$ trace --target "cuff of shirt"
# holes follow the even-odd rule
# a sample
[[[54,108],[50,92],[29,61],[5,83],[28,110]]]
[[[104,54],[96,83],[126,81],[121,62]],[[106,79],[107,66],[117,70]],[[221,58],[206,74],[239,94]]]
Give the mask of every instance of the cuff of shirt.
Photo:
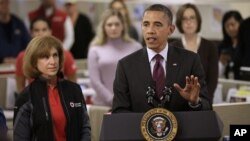
[[[194,109],[200,107],[201,105],[201,99],[199,97],[198,104],[194,105],[189,102],[188,103],[190,107]]]

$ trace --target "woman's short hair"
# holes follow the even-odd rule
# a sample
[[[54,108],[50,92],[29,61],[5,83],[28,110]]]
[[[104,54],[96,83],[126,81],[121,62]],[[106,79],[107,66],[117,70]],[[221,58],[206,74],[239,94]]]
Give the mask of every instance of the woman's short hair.
[[[123,27],[123,29],[121,37],[124,41],[132,41],[132,40],[128,34],[128,28],[124,18],[120,12],[116,10],[109,9],[107,10],[103,13],[102,18],[99,24],[97,29],[97,33],[95,37],[91,43],[91,45],[102,45],[106,43],[107,42],[107,38],[108,38],[105,31],[105,25],[107,20],[112,16],[117,16],[119,20],[120,20]]]
[[[41,74],[37,67],[37,62],[39,58],[42,58],[49,55],[52,48],[54,48],[57,50],[59,58],[59,69],[58,73],[60,72],[63,66],[64,57],[62,44],[56,37],[50,36],[40,36],[33,38],[29,43],[26,49],[24,59],[23,69],[24,75],[28,78],[36,78],[40,76]]]
[[[180,33],[184,33],[182,26],[183,18],[184,13],[186,9],[190,8],[194,10],[198,26],[197,24],[197,26],[196,33],[200,32],[201,28],[202,21],[200,13],[197,7],[193,4],[188,3],[183,5],[178,9],[176,17],[176,25]]]

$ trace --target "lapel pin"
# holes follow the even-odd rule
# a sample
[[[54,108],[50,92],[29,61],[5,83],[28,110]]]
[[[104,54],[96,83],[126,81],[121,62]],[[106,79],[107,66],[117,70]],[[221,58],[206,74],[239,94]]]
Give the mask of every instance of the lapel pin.
[[[173,66],[177,66],[177,63],[173,63]]]

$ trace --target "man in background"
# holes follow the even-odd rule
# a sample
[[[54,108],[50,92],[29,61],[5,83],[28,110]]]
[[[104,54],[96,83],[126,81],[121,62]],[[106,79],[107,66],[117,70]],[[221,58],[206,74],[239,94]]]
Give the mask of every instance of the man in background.
[[[10,63],[14,64],[15,62],[15,58],[18,54],[20,52],[25,49],[30,39],[29,33],[28,32],[23,22],[16,16],[10,13],[10,1],[8,0],[0,0],[0,63]]]

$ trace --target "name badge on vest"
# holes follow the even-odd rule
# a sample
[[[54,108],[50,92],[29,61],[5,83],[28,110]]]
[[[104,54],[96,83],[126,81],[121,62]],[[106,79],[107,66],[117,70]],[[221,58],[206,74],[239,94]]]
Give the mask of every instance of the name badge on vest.
[[[78,103],[70,102],[70,107],[75,108],[82,107],[82,103],[80,102]]]

